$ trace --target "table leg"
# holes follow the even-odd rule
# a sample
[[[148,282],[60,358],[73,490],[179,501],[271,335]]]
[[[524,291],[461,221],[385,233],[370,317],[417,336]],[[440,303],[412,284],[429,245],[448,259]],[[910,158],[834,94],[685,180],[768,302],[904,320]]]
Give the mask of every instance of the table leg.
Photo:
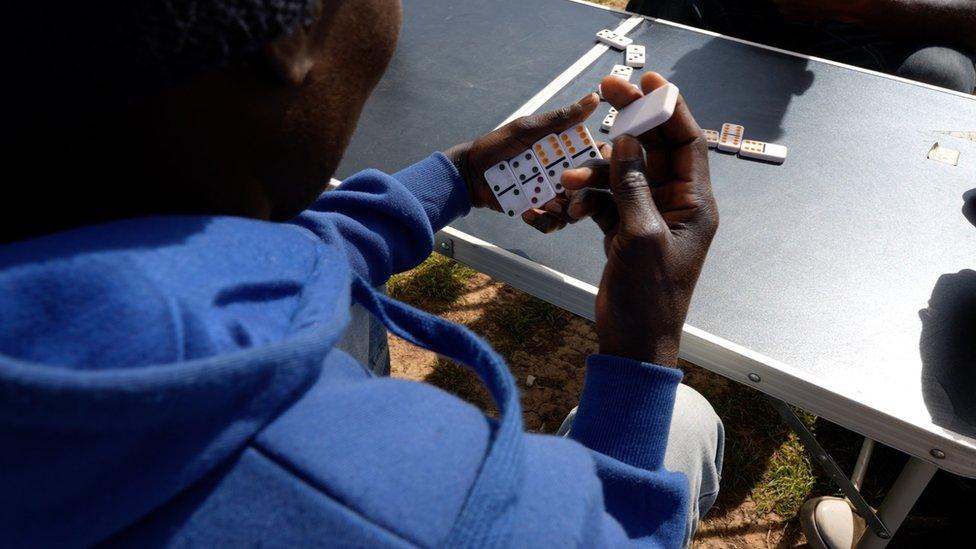
[[[854,487],[860,490],[874,446],[874,442],[872,439],[865,437],[851,476],[851,480]]]
[[[891,533],[895,533],[931,479],[938,468],[930,463],[914,457],[910,457],[908,462],[899,475],[891,489],[878,510],[878,514]],[[875,549],[885,547],[890,539],[882,539],[868,528],[857,543],[857,549]]]
[[[876,514],[855,485],[842,471],[833,458],[822,446],[813,434],[793,412],[789,405],[779,399],[766,395],[767,399],[773,407],[798,436],[806,449],[844,493],[866,523],[869,529],[877,534],[880,538],[887,539],[891,538],[891,532],[882,518]],[[864,469],[867,460],[865,455],[865,462]]]

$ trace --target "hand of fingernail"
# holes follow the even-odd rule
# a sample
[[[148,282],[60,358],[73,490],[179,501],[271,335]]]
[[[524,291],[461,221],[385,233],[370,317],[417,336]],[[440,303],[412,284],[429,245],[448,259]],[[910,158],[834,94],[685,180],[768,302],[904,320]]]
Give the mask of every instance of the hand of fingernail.
[[[625,135],[618,138],[614,143],[613,158],[620,161],[631,161],[641,159],[643,152],[640,143],[630,135]]]
[[[582,203],[578,202],[574,202],[569,205],[567,213],[569,217],[575,220],[580,218],[583,208]]]

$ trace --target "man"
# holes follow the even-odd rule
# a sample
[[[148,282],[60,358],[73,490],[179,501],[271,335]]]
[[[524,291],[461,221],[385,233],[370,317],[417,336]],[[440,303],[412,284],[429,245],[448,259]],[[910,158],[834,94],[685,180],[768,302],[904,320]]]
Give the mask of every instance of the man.
[[[574,192],[524,216],[540,228],[590,216],[603,228],[608,259],[595,308],[601,353],[592,356],[570,439],[524,433],[515,383],[497,353],[465,329],[392,300],[372,289],[430,254],[433,232],[474,207],[497,207],[480,173],[546,134],[573,126],[591,114],[599,101],[591,94],[563,109],[523,119],[392,175],[366,170],[320,197],[342,154],[363,104],[391,57],[401,15],[395,0],[201,0],[158,2],[23,3],[9,7],[3,34],[13,88],[3,133],[7,160],[0,273],[0,536],[12,546],[86,545],[591,546],[631,543],[672,547],[688,542],[698,516],[714,501],[721,461],[721,425],[703,398],[678,384],[677,351],[689,300],[718,221],[701,132],[683,101],[668,124],[644,135],[617,139],[609,170],[573,169],[562,180]],[[483,379],[500,410],[498,419],[428,385],[376,377],[335,346],[346,328],[351,303],[362,305],[402,338],[470,365]],[[643,94],[622,80],[604,80],[603,95],[620,108]],[[640,81],[644,93],[666,82],[654,73]]]
[[[724,34],[859,66],[966,93],[972,93],[976,87],[976,3],[968,0],[631,0],[627,9],[712,30]]]

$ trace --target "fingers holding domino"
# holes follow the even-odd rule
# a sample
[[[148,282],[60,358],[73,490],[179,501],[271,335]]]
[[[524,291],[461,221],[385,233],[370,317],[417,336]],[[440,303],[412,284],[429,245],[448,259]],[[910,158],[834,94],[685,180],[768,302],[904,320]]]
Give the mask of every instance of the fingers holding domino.
[[[613,75],[608,75],[603,78],[600,83],[600,89],[604,99],[608,101],[613,107],[619,110],[636,100],[641,98],[644,94],[635,85],[624,79]]]
[[[522,214],[523,221],[542,233],[548,233],[563,229],[568,224],[590,217],[596,220],[599,225],[607,216],[607,212],[614,208],[612,195],[607,192],[585,188],[577,191],[571,191],[550,201],[540,209],[530,209]]]
[[[562,212],[568,223],[574,223],[588,217],[593,219],[601,227],[613,221],[607,221],[611,215],[610,211],[614,208],[612,195],[608,193],[609,183],[610,164],[608,160],[603,160],[612,157],[612,146],[602,141],[598,145],[603,159],[596,159],[586,162],[583,167],[567,170],[563,173],[562,180],[563,185],[566,190],[565,197],[566,202]]]
[[[671,116],[664,123],[637,137],[646,149],[649,181],[654,188],[674,178],[688,180],[707,181],[707,145],[704,140],[702,131],[681,94],[679,92]],[[649,94],[670,83],[663,76],[654,72],[647,72],[640,78],[640,86],[644,94]]]
[[[645,151],[645,176],[650,185],[653,201],[668,223],[680,223],[692,233],[710,240],[717,226],[718,214],[711,188],[708,165],[707,147],[701,130],[682,96],[678,92],[671,115],[650,129],[637,136]],[[604,89],[604,95],[618,110],[636,100],[637,90],[627,90],[621,86],[611,87],[611,96]],[[641,76],[640,86],[642,94],[651,94],[670,83],[660,74],[649,72]],[[613,101],[620,101],[620,107]]]
[[[637,136],[646,151],[647,177],[650,184],[655,188],[669,181],[676,179],[696,181],[708,181],[707,160],[707,145],[704,141],[701,130],[680,93],[678,93],[674,103],[673,111],[666,120]],[[633,102],[669,84],[668,80],[656,72],[645,72],[640,79],[640,90],[618,79],[605,78],[601,84],[605,98],[618,110],[622,110]],[[618,116],[618,124],[622,117]]]
[[[652,130],[638,136],[643,141],[650,140],[653,142],[645,145],[661,142],[669,142],[673,144],[688,142],[700,136],[700,129],[679,92],[675,105],[673,113],[670,118]],[[668,80],[656,72],[648,71],[641,76],[639,88],[622,79],[610,76],[604,78],[601,83],[601,88],[604,97],[614,108],[621,110],[631,103],[656,90],[669,84]]]
[[[501,204],[500,198],[491,191],[493,187],[487,180],[489,168],[503,165],[547,135],[562,132],[582,122],[593,113],[599,104],[599,97],[591,92],[575,103],[552,111],[519,118],[471,142],[459,144],[445,150],[444,154],[452,163],[466,183],[472,206],[489,208],[499,211],[509,210],[511,215],[515,215],[514,207]],[[505,178],[503,173],[497,177]]]
[[[708,149],[701,130],[683,97],[679,93],[672,116],[661,125],[641,136],[640,140],[646,149],[649,181],[654,189],[655,199],[664,202],[674,200],[676,195],[683,195],[685,199],[702,204],[715,204],[711,191],[708,163]],[[647,94],[669,83],[664,77],[654,72],[648,72],[641,77],[641,88]],[[680,182],[688,187],[682,194],[658,186],[669,182]]]
[[[694,118],[681,94],[679,92],[673,113],[667,121],[660,125],[658,134],[664,141],[673,145],[685,144],[697,140],[703,141],[701,129]],[[640,85],[644,94],[648,94],[669,83],[664,77],[655,72],[648,72],[641,76]]]
[[[552,133],[558,134],[584,121],[595,111],[599,104],[599,97],[594,92],[585,96],[575,103],[555,110],[522,117],[515,120],[499,129],[502,138],[506,143],[510,143],[514,151],[510,154],[516,154],[521,150],[532,145],[539,140]]]
[[[542,233],[546,234],[560,230],[566,226],[567,220],[562,213],[555,213],[564,211],[565,206],[561,203],[556,201],[568,201],[564,198],[558,198],[551,201],[545,205],[545,209],[532,208],[522,213],[522,217],[523,221]]]
[[[581,191],[571,191],[567,191],[559,194],[540,208],[531,208],[522,214],[522,220],[544,234],[560,230],[570,223],[574,223],[586,215],[572,216],[574,205],[582,196]]]
[[[561,177],[561,183],[570,195],[575,191],[591,188],[609,189],[609,160],[590,160],[581,167],[568,169],[564,171]],[[612,147],[607,143],[599,141],[598,145],[600,152],[604,159],[612,157]]]

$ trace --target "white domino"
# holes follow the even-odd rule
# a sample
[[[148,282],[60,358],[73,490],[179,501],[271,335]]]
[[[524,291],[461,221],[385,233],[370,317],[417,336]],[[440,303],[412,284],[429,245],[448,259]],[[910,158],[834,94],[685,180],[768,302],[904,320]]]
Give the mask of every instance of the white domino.
[[[609,131],[609,137],[615,140],[618,136],[626,134],[638,136],[667,121],[673,114],[679,94],[678,86],[668,83],[621,109],[613,126]]]
[[[630,78],[633,73],[634,69],[631,67],[623,65],[614,65],[610,73],[611,75],[621,77],[629,82]]]
[[[633,44],[626,47],[625,59],[625,63],[628,67],[641,68],[644,66],[646,58],[646,53],[645,46]]]
[[[533,149],[539,162],[556,192],[562,192],[561,176],[564,171],[572,167],[570,160],[566,152],[560,144],[557,134],[551,134],[533,144]]]
[[[744,130],[744,126],[728,123],[724,123],[722,127],[717,145],[718,150],[735,153],[739,151],[741,147]]]
[[[709,130],[705,129],[707,130],[702,130],[707,144],[708,148],[714,148],[718,145],[720,135],[718,131],[714,130]]]
[[[743,157],[753,158],[772,162],[781,163],[785,161],[788,150],[786,146],[768,143],[752,140],[743,140],[739,155]]]
[[[511,217],[520,214],[529,208],[529,204],[522,192],[521,187],[507,162],[503,161],[493,166],[483,173],[486,181],[499,203],[504,213]]]
[[[628,46],[633,43],[633,40],[625,36],[617,34],[612,31],[607,29],[604,29],[596,33],[596,39],[600,42],[616,49],[623,50]]]
[[[508,161],[516,180],[518,181],[529,207],[539,208],[547,202],[555,197],[555,192],[541,165],[532,149],[528,149]]]
[[[608,113],[602,121],[601,130],[608,132],[610,131],[614,124],[618,114],[618,112],[615,108],[611,107]]]
[[[596,143],[586,126],[582,123],[560,134],[559,138],[564,150],[569,154],[571,163],[573,167],[578,167],[587,161],[594,159],[602,159],[602,156],[597,148]]]

